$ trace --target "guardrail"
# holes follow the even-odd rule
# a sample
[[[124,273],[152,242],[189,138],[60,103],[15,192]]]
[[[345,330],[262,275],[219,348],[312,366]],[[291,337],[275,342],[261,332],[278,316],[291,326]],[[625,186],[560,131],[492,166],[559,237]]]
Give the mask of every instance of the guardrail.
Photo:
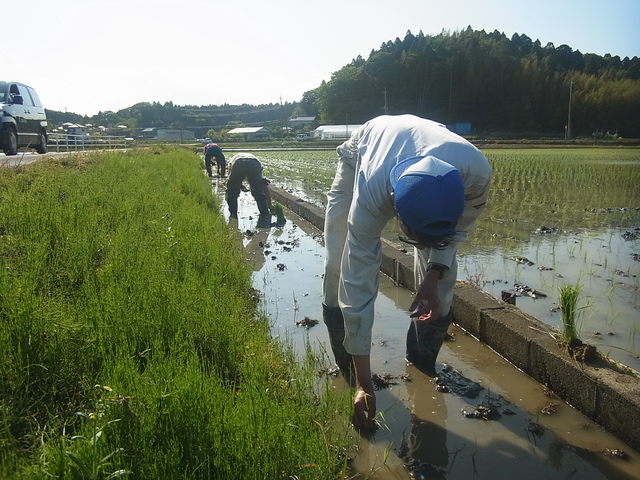
[[[49,133],[47,142],[49,151],[63,152],[68,151],[79,151],[101,149],[125,149],[132,146],[135,142],[134,139],[122,136],[100,136],[80,135],[53,133]]]

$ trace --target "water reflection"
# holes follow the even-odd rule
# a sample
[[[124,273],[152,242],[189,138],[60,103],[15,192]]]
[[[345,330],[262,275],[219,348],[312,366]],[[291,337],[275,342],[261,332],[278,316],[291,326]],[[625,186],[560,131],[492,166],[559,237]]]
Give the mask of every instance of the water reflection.
[[[407,443],[407,456],[415,471],[430,470],[435,473],[449,465],[449,453],[447,445],[447,431],[441,420],[447,418],[448,413],[446,403],[444,399],[444,394],[435,391],[430,395],[422,389],[417,388],[417,382],[407,382],[407,391],[410,399],[412,428]],[[407,368],[409,374],[414,374],[413,368]],[[434,417],[440,420],[438,422],[434,421]]]
[[[260,215],[252,228],[247,229],[242,232],[245,238],[249,240],[245,244],[245,256],[253,262],[253,270],[257,272],[262,269],[265,263],[265,255],[269,254],[268,250],[269,246],[268,241],[271,231],[272,222],[271,221],[271,216],[265,215]],[[237,219],[230,219],[230,224],[237,226],[238,222]]]

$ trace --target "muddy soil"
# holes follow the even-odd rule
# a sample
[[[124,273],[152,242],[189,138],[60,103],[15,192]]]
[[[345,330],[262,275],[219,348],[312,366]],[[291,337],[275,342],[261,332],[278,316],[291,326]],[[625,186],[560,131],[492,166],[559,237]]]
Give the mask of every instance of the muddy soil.
[[[450,329],[451,339],[445,343],[437,362],[437,378],[428,377],[404,361],[405,339],[409,321],[406,309],[411,302],[411,294],[383,276],[377,302],[371,359],[376,381],[380,428],[370,437],[361,436],[350,454],[359,478],[382,479],[528,479],[640,479],[640,455],[569,406],[486,347],[455,326]],[[258,210],[250,195],[242,194],[239,200],[239,218],[236,227],[243,233],[247,260],[254,265],[254,286],[263,293],[262,307],[269,317],[274,335],[285,335],[294,342],[295,349],[303,354],[308,341],[320,353],[327,371],[333,367],[326,330],[322,322],[321,287],[323,256],[322,233],[287,211],[284,225],[265,228],[256,228]],[[339,375],[333,381],[337,389],[349,388]],[[222,196],[225,185],[213,181],[214,192]]]

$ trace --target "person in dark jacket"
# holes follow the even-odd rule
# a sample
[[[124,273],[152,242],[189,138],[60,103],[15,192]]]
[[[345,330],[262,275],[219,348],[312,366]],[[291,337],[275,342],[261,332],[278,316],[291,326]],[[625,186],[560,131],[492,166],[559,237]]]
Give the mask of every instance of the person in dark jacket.
[[[213,177],[212,170],[212,161],[215,157],[217,168],[217,173],[220,177],[224,178],[226,169],[226,160],[221,148],[217,144],[213,143],[208,143],[204,148],[205,162],[205,166],[207,173],[209,177]]]

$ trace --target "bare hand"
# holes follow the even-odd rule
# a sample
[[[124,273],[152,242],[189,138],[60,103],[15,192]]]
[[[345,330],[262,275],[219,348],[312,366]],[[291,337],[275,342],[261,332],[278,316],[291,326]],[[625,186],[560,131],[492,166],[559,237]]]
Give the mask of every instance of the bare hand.
[[[426,275],[416,294],[412,303],[409,309],[411,313],[410,318],[417,318],[421,321],[432,321],[438,318],[438,312],[440,304],[437,287],[438,283],[439,275],[438,271],[430,270]]]
[[[361,387],[359,387],[356,392],[354,403],[354,413],[352,421],[355,428],[363,430],[371,430],[375,429],[375,425],[374,418],[376,414],[376,400],[375,393],[371,392],[367,392]]]

